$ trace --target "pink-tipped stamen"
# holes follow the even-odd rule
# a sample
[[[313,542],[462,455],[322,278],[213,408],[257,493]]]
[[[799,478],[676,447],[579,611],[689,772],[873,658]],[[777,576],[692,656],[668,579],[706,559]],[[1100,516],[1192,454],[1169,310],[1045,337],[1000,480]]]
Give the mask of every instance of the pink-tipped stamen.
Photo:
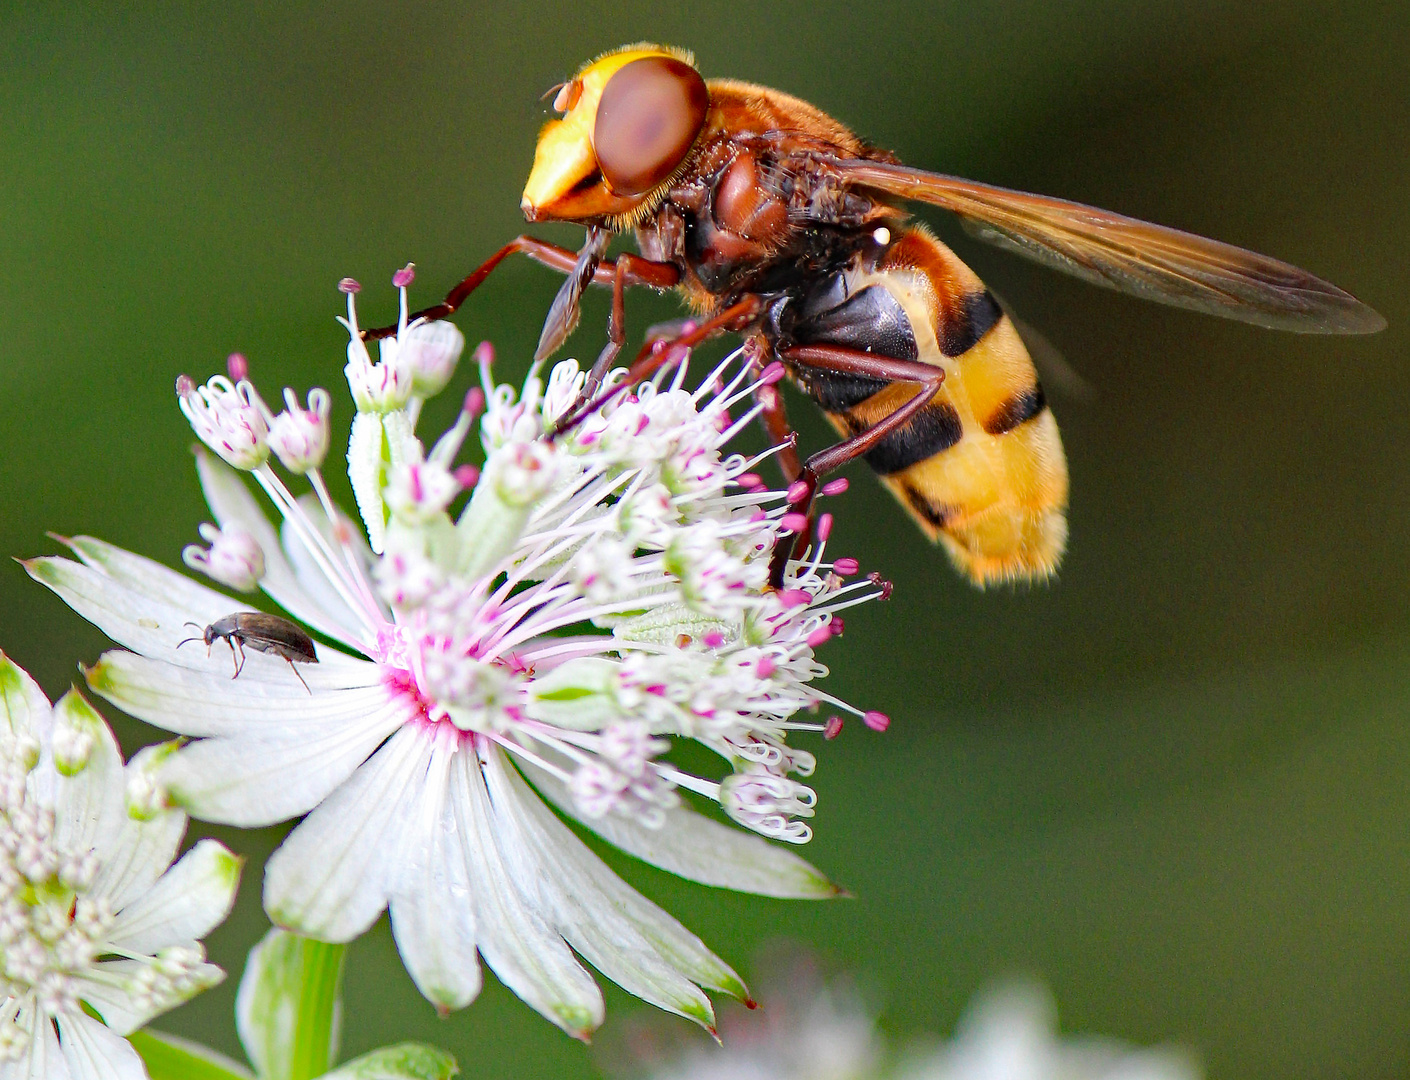
[[[394,273],[392,280],[393,286],[399,289],[405,288],[413,282],[415,275],[415,264],[409,261],[404,267]]]
[[[799,513],[790,513],[783,516],[780,523],[783,532],[797,534],[804,532],[807,528],[808,520],[807,515]]]
[[[227,373],[232,382],[238,383],[248,378],[249,366],[247,358],[241,352],[233,352],[228,355],[226,362]]]
[[[842,494],[846,492],[850,486],[848,478],[843,477],[828,482],[821,487],[821,494],[828,496],[834,496]]]
[[[786,501],[791,504],[797,504],[802,502],[808,497],[810,485],[805,480],[799,480],[791,484],[787,491],[786,497]]]
[[[829,513],[823,513],[817,521],[816,532],[817,539],[821,542],[825,542],[829,538],[833,523],[833,516]]]
[[[864,713],[863,720],[866,726],[873,731],[884,732],[889,727],[890,719],[887,714],[873,710],[869,710]]]
[[[337,287],[340,292],[351,295],[360,292],[361,287],[358,281],[350,277],[346,277],[340,280]]]
[[[856,558],[848,557],[837,558],[833,563],[833,568],[834,572],[842,576],[849,576],[855,574],[859,571],[860,567],[859,561]]]
[[[823,730],[823,737],[828,740],[834,739],[839,735],[843,728],[843,717],[836,715],[832,715],[826,720]]]

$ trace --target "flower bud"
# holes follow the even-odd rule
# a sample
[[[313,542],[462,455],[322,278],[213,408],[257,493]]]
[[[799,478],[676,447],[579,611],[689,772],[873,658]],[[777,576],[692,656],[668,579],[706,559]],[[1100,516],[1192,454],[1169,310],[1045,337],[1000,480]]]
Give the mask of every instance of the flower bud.
[[[224,376],[213,376],[206,385],[197,387],[186,375],[176,381],[180,407],[199,438],[229,464],[238,469],[251,471],[264,464],[269,452],[267,424],[257,396],[249,381],[234,383]]]
[[[331,398],[326,390],[315,388],[308,393],[308,409],[300,408],[292,390],[285,388],[286,410],[275,416],[270,425],[269,436],[270,447],[289,472],[302,475],[321,466],[329,448]]]
[[[223,529],[204,522],[198,529],[199,535],[211,545],[208,550],[196,545],[188,545],[182,552],[183,561],[191,568],[202,572],[224,585],[242,592],[253,592],[265,574],[265,561],[261,547],[252,535],[239,524],[232,522]]]
[[[381,362],[374,362],[360,336],[353,334],[347,348],[348,362],[344,369],[352,395],[359,412],[389,413],[405,406],[412,392],[412,376],[402,362],[400,352],[394,339],[382,341],[380,348]]]
[[[403,366],[409,371],[412,381],[412,392],[419,397],[430,397],[440,392],[452,378],[465,345],[464,336],[454,324],[446,321],[418,322],[398,336],[398,350]]]

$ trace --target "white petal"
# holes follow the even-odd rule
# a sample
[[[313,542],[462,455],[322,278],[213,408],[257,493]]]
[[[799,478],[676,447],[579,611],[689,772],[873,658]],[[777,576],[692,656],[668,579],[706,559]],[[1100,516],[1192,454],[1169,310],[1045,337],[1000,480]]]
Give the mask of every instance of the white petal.
[[[242,861],[216,840],[206,839],[199,842],[162,876],[148,892],[117,913],[109,940],[127,952],[149,954],[174,943],[202,938],[228,915],[234,901]]]
[[[603,1020],[604,1008],[600,990],[541,912],[530,906],[518,892],[492,825],[492,812],[478,761],[469,748],[457,755],[451,778],[452,803],[465,855],[475,907],[480,952],[505,985],[536,1010],[574,1036],[585,1039]]]
[[[51,715],[50,703],[36,682],[20,667],[0,651],[0,722],[12,733],[18,735],[30,735],[39,740],[48,729]]]
[[[665,811],[665,822],[656,830],[616,814],[594,819],[581,815],[563,784],[542,770],[525,763],[524,770],[534,784],[556,806],[613,845],[650,864],[699,883],[767,896],[795,899],[835,898],[842,891],[810,864],[788,850],[772,844],[758,836],[714,821],[684,805]]]
[[[147,962],[130,960],[113,960],[96,963],[96,977],[77,975],[81,985],[77,995],[98,1012],[109,1029],[121,1035],[128,1035],[147,1024],[151,1020],[200,992],[219,984],[225,977],[224,971],[214,964],[202,963],[191,974],[190,990],[178,1001],[167,1001],[138,1008],[124,985],[145,966]],[[181,944],[195,945],[195,941]]]
[[[68,1067],[72,1080],[148,1080],[147,1073],[140,1057],[128,1042],[97,1021],[81,1013],[65,1013],[58,1018],[63,1058]]]
[[[454,750],[454,744],[433,754],[421,805],[410,811],[421,819],[404,837],[405,855],[389,907],[393,934],[404,964],[424,996],[443,1012],[467,1006],[480,991],[481,976],[476,949],[474,912],[463,851],[454,834],[455,823],[448,797],[447,782]]]
[[[341,657],[336,664],[300,665],[298,672],[316,692],[310,695],[282,661],[277,661],[277,679],[260,681],[252,665],[239,679],[231,679],[228,670],[217,673],[193,670],[121,650],[107,652],[85,672],[90,688],[130,714],[165,729],[193,736],[231,734],[263,727],[278,728],[323,720],[344,720],[368,714],[388,700],[388,692],[379,685],[378,665],[325,651],[325,658]],[[248,664],[253,665],[257,655],[247,652]]]
[[[230,676],[234,667],[230,645],[220,641],[208,654],[198,635],[204,626],[249,606],[202,586],[159,564],[84,536],[68,541],[85,563],[54,557],[31,559],[23,564],[32,577],[51,588],[75,610],[118,643],[142,655],[156,657],[182,668]],[[318,665],[302,665],[301,671],[310,687],[350,685],[342,676],[349,663],[361,672],[366,664],[317,644]],[[286,692],[304,689],[281,658],[250,651],[240,680],[271,682]],[[195,634],[197,639],[181,646]]]
[[[150,887],[170,866],[179,848],[187,823],[186,815],[178,810],[164,811],[145,821],[127,816],[103,857],[101,866],[93,887],[95,893],[109,899],[116,911],[121,909]]]
[[[109,846],[125,821],[125,781],[121,752],[111,731],[100,715],[76,691],[67,692],[55,708],[54,722],[93,740],[86,766],[70,777],[56,771],[54,779],[56,841],[63,849],[75,852],[99,851],[106,857]]]
[[[654,1005],[688,1017],[711,1029],[715,1018],[708,999],[691,980],[745,999],[749,995],[740,977],[682,925],[632,889],[576,838],[522,781],[499,752],[486,756],[484,771],[494,810],[497,832],[506,838],[505,849],[513,847],[528,856],[514,862],[522,888],[555,914],[556,925],[578,952],[618,985]]]
[[[160,769],[159,776],[175,802],[202,819],[246,827],[257,827],[288,819],[311,810],[355,772],[391,733],[405,723],[405,708],[400,702],[384,702],[380,710],[348,720],[326,720],[275,733],[261,730],[245,734],[203,739],[175,753]]]
[[[267,864],[264,882],[264,906],[273,923],[326,941],[347,941],[364,932],[387,904],[389,883],[395,879],[407,805],[414,802],[424,788],[429,751],[428,737],[414,728],[403,728],[311,813],[286,839]]]
[[[29,1015],[29,1029],[31,1038],[27,1052],[19,1062],[0,1064],[0,1080],[71,1080],[68,1067],[64,1060],[55,1029],[48,1015],[32,1006],[32,997],[26,1008]]]
[[[358,624],[339,597],[336,608],[327,607],[306,590],[286,556],[278,535],[239,473],[209,453],[198,451],[196,455],[198,473],[206,499],[219,525],[224,527],[233,521],[240,524],[258,541],[265,557],[265,575],[260,584],[262,589],[282,607],[301,621],[329,637],[357,647],[346,630]]]

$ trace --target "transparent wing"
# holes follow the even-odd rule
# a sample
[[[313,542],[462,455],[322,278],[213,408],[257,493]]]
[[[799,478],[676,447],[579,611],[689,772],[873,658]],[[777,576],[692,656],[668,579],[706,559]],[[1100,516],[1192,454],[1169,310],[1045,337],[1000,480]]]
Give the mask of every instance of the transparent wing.
[[[941,207],[959,215],[978,236],[1093,283],[1163,303],[1268,327],[1308,333],[1353,334],[1376,332],[1386,325],[1384,318],[1350,294],[1290,264],[1228,244],[1074,202],[1022,192],[884,162],[826,157],[822,163],[850,186],[866,187]]]

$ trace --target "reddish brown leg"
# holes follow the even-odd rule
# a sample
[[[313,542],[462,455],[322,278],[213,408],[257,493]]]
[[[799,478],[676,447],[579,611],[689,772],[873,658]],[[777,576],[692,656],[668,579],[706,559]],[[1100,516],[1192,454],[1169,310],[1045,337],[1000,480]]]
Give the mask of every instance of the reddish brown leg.
[[[451,315],[506,257],[517,252],[525,254],[539,263],[566,274],[574,270],[578,261],[578,253],[528,235],[520,235],[499,250],[452,289],[441,303],[414,313],[412,319],[423,318],[431,322]],[[679,281],[679,271],[670,263],[656,263],[636,257],[636,268],[626,275],[624,285],[646,285],[661,289],[673,287]],[[616,263],[605,261],[597,265],[591,284],[612,285],[616,274]],[[370,341],[389,337],[396,333],[396,325],[362,331],[362,339]]]
[[[232,679],[237,678],[242,671],[245,661],[245,656],[242,644],[237,637],[232,636],[227,639],[231,645],[232,653],[232,660],[236,661],[234,674],[232,675]]]
[[[586,417],[602,407],[618,394],[648,378],[667,363],[677,360],[690,348],[718,334],[743,329],[759,314],[763,306],[762,298],[751,294],[703,322],[690,331],[672,339],[658,339],[643,345],[623,380],[561,419],[549,435],[555,437],[569,431]]]
[[[596,392],[617,359],[625,342],[625,308],[624,291],[630,277],[634,274],[647,274],[651,268],[670,264],[655,263],[629,253],[623,253],[616,261],[612,284],[613,290],[612,306],[608,324],[608,341],[590,371],[580,400],[575,403],[575,408],[581,405]]]
[[[796,481],[806,485],[806,491],[793,503],[795,512],[808,514],[820,479],[870,450],[882,440],[905,427],[938,394],[944,379],[944,369],[931,365],[881,356],[838,345],[806,345],[780,350],[781,357],[793,367],[820,369],[892,382],[918,383],[918,392],[903,405],[871,427],[812,455],[804,463]],[[797,538],[787,537],[780,540],[771,558],[770,581],[775,588],[781,587],[786,563],[794,551],[805,546],[810,528]]]

